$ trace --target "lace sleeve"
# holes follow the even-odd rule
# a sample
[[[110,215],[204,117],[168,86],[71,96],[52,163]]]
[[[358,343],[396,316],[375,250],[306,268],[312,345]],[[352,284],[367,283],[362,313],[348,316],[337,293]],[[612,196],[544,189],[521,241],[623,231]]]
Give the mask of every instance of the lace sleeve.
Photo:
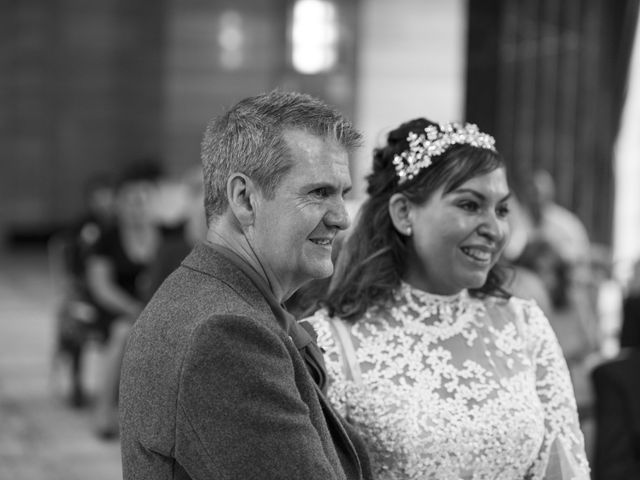
[[[579,423],[575,398],[568,369],[559,344],[547,318],[535,302],[528,301],[522,303],[519,315],[522,322],[535,372],[537,393],[543,408],[545,433],[540,450],[527,478],[545,480],[588,480],[590,475],[584,447],[584,439]]]

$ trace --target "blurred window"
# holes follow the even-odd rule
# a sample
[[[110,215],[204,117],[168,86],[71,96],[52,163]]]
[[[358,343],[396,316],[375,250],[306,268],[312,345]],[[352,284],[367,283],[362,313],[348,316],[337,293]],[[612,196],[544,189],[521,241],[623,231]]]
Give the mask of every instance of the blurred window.
[[[335,65],[337,61],[338,37],[338,22],[336,8],[333,2],[324,0],[297,0],[293,8],[293,12],[291,28],[291,60],[295,71],[306,74],[315,74],[330,71]]]
[[[244,48],[245,40],[243,19],[239,12],[232,10],[227,10],[220,15],[218,23],[218,34],[217,39],[220,51],[220,63],[223,68],[229,70],[235,70],[241,67],[244,62]]]

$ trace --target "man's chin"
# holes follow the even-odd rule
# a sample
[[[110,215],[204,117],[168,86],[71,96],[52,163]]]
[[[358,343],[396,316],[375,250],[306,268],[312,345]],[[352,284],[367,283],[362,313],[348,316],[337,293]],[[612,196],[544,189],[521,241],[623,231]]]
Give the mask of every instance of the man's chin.
[[[333,273],[334,270],[332,262],[327,265],[317,265],[309,272],[312,279],[318,280],[330,277]]]

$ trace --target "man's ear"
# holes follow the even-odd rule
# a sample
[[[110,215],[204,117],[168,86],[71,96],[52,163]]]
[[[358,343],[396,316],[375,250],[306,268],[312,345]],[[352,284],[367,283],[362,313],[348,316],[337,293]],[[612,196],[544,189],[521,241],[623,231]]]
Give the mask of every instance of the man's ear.
[[[257,197],[257,189],[254,183],[245,175],[241,173],[233,173],[227,181],[227,197],[230,208],[239,223],[244,227],[248,226],[253,224],[255,216],[255,209]]]
[[[408,198],[402,193],[396,193],[391,196],[388,205],[389,213],[393,224],[396,230],[401,234],[407,236],[412,236],[412,222],[411,207],[412,205]]]

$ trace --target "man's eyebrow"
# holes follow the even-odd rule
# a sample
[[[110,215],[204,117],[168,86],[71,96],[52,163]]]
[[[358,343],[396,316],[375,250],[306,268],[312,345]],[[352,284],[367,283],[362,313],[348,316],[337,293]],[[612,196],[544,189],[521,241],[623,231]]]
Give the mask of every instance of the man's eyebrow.
[[[307,189],[310,191],[315,190],[320,188],[324,188],[328,189],[332,191],[338,191],[339,189],[335,184],[328,182],[315,182],[307,185]],[[352,185],[350,184],[342,190],[343,195],[348,194],[352,189]]]
[[[478,191],[474,189],[470,188],[461,188],[454,190],[450,193],[461,194],[467,193],[475,196],[481,200],[486,200],[486,196]],[[503,198],[498,201],[503,202],[507,200],[512,197],[512,192],[510,190]]]

